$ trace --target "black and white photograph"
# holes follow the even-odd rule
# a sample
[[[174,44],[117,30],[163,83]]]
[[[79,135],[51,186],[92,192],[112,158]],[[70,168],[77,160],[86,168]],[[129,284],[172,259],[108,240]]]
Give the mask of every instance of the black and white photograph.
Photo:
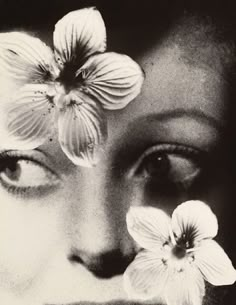
[[[59,0],[0,0],[0,305],[236,305],[236,4],[226,0]]]

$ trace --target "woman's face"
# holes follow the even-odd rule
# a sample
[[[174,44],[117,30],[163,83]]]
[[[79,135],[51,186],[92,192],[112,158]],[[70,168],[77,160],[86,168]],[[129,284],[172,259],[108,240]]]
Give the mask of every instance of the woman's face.
[[[100,163],[92,169],[75,166],[62,152],[55,136],[47,143],[34,151],[19,151],[3,152],[0,158],[0,288],[2,299],[10,300],[7,304],[65,304],[73,302],[106,302],[127,299],[122,284],[122,274],[134,256],[137,250],[126,230],[125,215],[130,206],[149,205],[161,208],[170,214],[178,204],[188,199],[200,199],[206,201],[212,208],[219,220],[219,242],[229,250],[227,235],[230,225],[227,215],[231,199],[230,190],[230,176],[228,171],[227,144],[225,140],[225,123],[228,110],[228,102],[227,85],[222,74],[211,69],[206,65],[194,65],[185,63],[181,58],[181,51],[177,46],[163,47],[157,45],[136,59],[145,71],[146,78],[142,93],[124,110],[107,113],[109,137]]]

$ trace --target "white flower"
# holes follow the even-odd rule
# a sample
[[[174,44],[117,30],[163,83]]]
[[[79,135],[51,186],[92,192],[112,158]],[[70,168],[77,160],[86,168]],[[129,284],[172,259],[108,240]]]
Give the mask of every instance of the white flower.
[[[4,123],[1,132],[1,147],[12,149],[33,149],[44,143],[55,131],[54,124],[58,132],[59,142],[65,154],[77,165],[90,166],[97,162],[99,152],[106,139],[107,133],[105,110],[114,110],[123,108],[140,93],[143,77],[142,69],[128,56],[110,52],[104,53],[106,49],[106,29],[100,13],[94,8],[86,8],[77,11],[71,12],[65,16],[56,24],[53,38],[54,52],[40,40],[25,33],[16,32],[0,33],[0,105],[1,119]]]
[[[187,201],[178,206],[174,211],[171,219],[162,210],[151,207],[135,207],[131,208],[127,215],[127,224],[129,233],[133,238],[143,249],[139,252],[134,260],[126,270],[124,276],[124,285],[127,292],[132,298],[145,299],[157,298],[165,304],[172,305],[198,305],[202,304],[202,300],[205,293],[205,286],[204,279],[215,286],[222,285],[232,285],[236,280],[236,270],[234,269],[230,260],[222,248],[212,239],[217,235],[218,227],[217,219],[209,207],[201,201]]]

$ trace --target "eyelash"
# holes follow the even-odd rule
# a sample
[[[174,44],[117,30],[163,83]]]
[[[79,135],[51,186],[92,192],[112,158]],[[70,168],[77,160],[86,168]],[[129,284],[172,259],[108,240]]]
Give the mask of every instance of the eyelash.
[[[167,158],[171,156],[175,156],[186,161],[187,160],[198,167],[200,172],[202,169],[205,157],[206,152],[201,151],[191,147],[179,144],[160,143],[160,144],[154,146],[146,150],[136,162],[132,169],[131,169],[128,176],[136,179],[140,179],[149,180],[153,179],[151,176],[149,177],[142,175],[142,167],[144,167],[146,158],[159,153],[159,156],[166,156]],[[186,179],[186,181],[176,181],[172,183],[182,185],[184,188],[188,186],[190,179]],[[193,180],[197,174],[192,177],[188,177]]]
[[[40,167],[42,170],[47,171],[47,173],[53,177],[54,183],[51,184],[53,185],[47,184],[39,186],[32,186],[20,187],[13,185],[8,184],[4,179],[0,176],[0,184],[7,192],[16,196],[23,196],[21,197],[33,195],[34,196],[41,195],[46,192],[45,191],[49,190],[59,182],[59,178],[57,174],[43,162],[38,159],[40,158],[36,158],[26,153],[22,153],[18,151],[5,151],[1,153],[0,154],[0,175],[4,172],[4,169],[6,169],[8,164],[12,164],[16,163],[20,161],[27,161],[31,162],[35,165]]]
[[[179,156],[183,158],[190,161],[201,169],[204,157],[204,152],[203,152],[191,147],[178,144],[161,143],[146,150],[136,162],[130,171],[129,174],[130,177],[138,179],[152,180],[154,177],[143,177],[141,168],[144,164],[146,158],[155,154],[164,155],[168,157],[172,155]],[[16,163],[19,161],[28,161],[32,162],[37,165],[44,170],[48,171],[54,178],[51,180],[59,181],[57,174],[51,170],[51,168],[37,158],[26,153],[22,153],[18,151],[5,151],[0,154],[0,174],[7,168],[6,164]],[[39,192],[43,190],[44,194],[46,189],[50,189],[50,185],[33,186],[23,187],[18,187],[13,185],[9,185],[6,181],[4,181],[0,175],[0,183],[4,189],[8,192],[14,195],[21,196],[26,196],[32,193]],[[178,184],[185,186],[188,186],[188,181],[178,181]]]

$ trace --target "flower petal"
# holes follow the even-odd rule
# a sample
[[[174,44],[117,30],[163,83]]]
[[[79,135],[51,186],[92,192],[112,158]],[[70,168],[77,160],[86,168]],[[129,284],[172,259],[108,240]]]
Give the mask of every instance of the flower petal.
[[[58,73],[53,53],[50,48],[37,38],[31,36],[27,34],[18,32],[12,32],[8,33],[0,33],[0,79],[6,80],[6,79],[14,85],[21,85],[28,83],[44,83],[45,81],[53,79]],[[12,90],[12,88],[7,88],[1,87],[1,92],[5,89]]]
[[[77,73],[77,75],[81,75],[90,94],[94,96],[101,103],[105,109],[114,110],[123,108],[140,93],[144,77],[143,73],[139,65],[128,56],[115,53],[105,53],[92,56],[88,60]]]
[[[150,299],[161,296],[163,290],[166,284],[168,276],[167,266],[162,262],[163,252],[159,250],[159,251],[155,253],[147,251],[143,251],[138,254],[133,262],[129,266],[126,270],[124,274],[124,287],[129,297],[136,299]]]
[[[104,23],[100,13],[96,8],[92,7],[90,8],[86,8],[75,11],[69,13],[56,23],[54,34],[54,39],[55,55],[58,62],[62,66],[66,63],[73,62],[80,63],[93,54],[99,52],[104,52],[106,48],[106,31]]]
[[[227,255],[224,251],[215,241],[211,240],[203,240],[200,247],[195,253],[195,263],[203,274],[205,279],[213,285],[218,286],[225,285],[229,285],[233,284],[236,280],[236,271],[233,266],[232,263]]]
[[[76,103],[65,106],[65,109],[60,111],[58,121],[59,137],[59,141],[64,152],[67,156],[74,164],[89,167],[93,166],[98,162],[99,156],[102,151],[102,146],[106,140],[107,130],[106,119],[102,110],[99,105],[81,92],[77,91],[76,93],[70,94],[69,99]]]
[[[165,300],[168,305],[202,305],[202,300],[205,294],[205,286],[203,278],[200,272],[192,265],[186,264],[184,271],[180,272],[175,272],[169,279],[165,289]]]
[[[170,218],[161,210],[156,208],[148,207],[131,207],[128,213],[126,218],[128,231],[135,241],[142,247],[151,251],[159,251],[163,244],[169,240],[169,234]]]
[[[52,127],[54,116],[53,104],[51,104],[47,96],[47,92],[48,86],[39,84],[29,84],[24,86],[17,92],[16,96],[10,103],[6,103],[2,112],[5,116],[3,124],[5,131],[2,128],[1,135],[1,146],[11,149],[32,149],[42,144],[52,132]]]
[[[218,223],[216,217],[208,205],[203,202],[195,200],[187,201],[179,205],[174,211],[172,217],[172,227],[173,231],[179,239],[184,234],[189,236],[195,245],[199,241],[205,238],[212,238],[217,235],[218,227]]]

